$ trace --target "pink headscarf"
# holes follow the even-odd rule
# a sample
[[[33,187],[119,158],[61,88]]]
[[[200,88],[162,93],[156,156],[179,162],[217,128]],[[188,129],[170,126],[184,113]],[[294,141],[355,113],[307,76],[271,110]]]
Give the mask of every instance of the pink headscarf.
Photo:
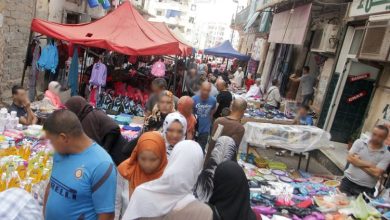
[[[59,94],[60,87],[61,87],[59,83],[55,81],[51,81],[48,86],[48,90],[46,90],[45,94],[45,98],[49,99],[52,105],[58,108],[62,107],[63,105],[58,94]]]

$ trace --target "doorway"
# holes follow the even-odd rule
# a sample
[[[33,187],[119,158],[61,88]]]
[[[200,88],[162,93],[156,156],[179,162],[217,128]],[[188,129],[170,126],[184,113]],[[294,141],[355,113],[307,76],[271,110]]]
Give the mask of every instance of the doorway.
[[[354,61],[350,61],[346,70],[348,74],[348,77],[345,81],[343,91],[340,95],[340,99],[330,132],[332,137],[332,141],[347,143],[353,135],[354,136],[360,133],[371,98],[375,85],[380,70],[378,68],[362,63]]]

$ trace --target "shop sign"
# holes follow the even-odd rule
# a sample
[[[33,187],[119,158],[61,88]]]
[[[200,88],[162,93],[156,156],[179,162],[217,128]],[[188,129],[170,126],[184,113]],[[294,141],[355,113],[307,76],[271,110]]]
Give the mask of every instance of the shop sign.
[[[358,93],[347,98],[347,103],[350,104],[363,97],[367,95],[367,91],[363,90]]]
[[[353,1],[349,10],[349,16],[351,17],[367,15],[382,13],[389,12],[390,10],[390,1],[388,0],[353,0]]]
[[[364,74],[360,74],[355,76],[349,76],[348,79],[349,82],[354,82],[369,78],[370,77],[370,73],[362,73]]]

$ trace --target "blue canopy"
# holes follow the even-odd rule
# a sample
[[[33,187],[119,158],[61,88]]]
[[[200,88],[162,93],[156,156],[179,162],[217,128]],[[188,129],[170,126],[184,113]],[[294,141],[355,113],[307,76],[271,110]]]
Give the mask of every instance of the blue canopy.
[[[235,58],[240,60],[247,61],[250,59],[250,56],[245,55],[240,53],[233,48],[230,42],[231,41],[226,40],[221,44],[215,47],[206,49],[204,50],[204,54],[208,55],[212,55],[217,57],[221,57],[230,58],[230,59]]]

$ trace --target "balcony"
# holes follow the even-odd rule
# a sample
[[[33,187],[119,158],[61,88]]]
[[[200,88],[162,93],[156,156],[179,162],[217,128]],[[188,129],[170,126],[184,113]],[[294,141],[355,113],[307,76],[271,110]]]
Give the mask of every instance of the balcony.
[[[240,30],[246,25],[250,10],[250,7],[247,7],[241,11],[237,13],[234,19],[232,19],[230,27],[235,30]]]

